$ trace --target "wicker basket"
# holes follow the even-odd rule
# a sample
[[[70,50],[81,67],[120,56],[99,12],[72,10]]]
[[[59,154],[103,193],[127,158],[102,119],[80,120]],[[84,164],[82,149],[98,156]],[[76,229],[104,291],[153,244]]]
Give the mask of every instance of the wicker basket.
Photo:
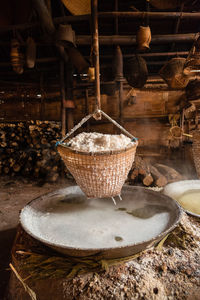
[[[173,58],[164,65],[159,72],[160,76],[164,79],[170,88],[178,89],[182,89],[186,87],[189,81],[189,77],[183,73],[184,65],[186,61],[186,59],[185,58],[175,57],[177,58]]]
[[[102,111],[99,110],[103,115],[130,137],[132,138],[132,142],[125,148],[121,150],[110,151],[89,153],[74,150],[62,142],[74,132],[93,115],[89,115],[86,117],[67,134],[58,144],[58,150],[66,166],[74,177],[77,183],[89,199],[90,198],[98,197],[99,198],[114,197],[120,194],[123,185],[134,161],[136,149],[138,144],[137,140],[121,126]]]
[[[61,145],[58,146],[58,150],[66,166],[74,177],[77,183],[83,191],[87,196],[89,198],[96,197],[101,198],[112,197],[120,195],[121,190],[124,183],[127,177],[129,171],[134,161],[137,143],[133,143],[131,147],[120,151],[106,152],[101,152],[93,154],[80,152],[73,150],[67,146]]]
[[[197,175],[200,180],[200,130],[196,130],[194,131],[193,132],[193,143],[192,148],[193,158],[197,174]]]

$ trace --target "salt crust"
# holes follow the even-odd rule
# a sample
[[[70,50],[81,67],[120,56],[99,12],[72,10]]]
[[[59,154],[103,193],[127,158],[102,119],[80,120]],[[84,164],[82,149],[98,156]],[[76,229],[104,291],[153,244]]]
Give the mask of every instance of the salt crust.
[[[102,134],[103,133],[90,132],[92,133],[83,132],[72,138],[68,144],[73,150],[81,151],[86,152],[94,152],[105,151],[120,150],[124,149],[128,144],[130,144],[131,140],[130,138],[122,134],[118,135]]]

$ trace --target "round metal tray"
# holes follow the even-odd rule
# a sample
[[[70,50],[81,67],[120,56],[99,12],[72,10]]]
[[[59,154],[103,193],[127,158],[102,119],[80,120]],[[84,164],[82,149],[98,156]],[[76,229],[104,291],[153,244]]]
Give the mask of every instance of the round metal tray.
[[[200,180],[183,180],[181,181],[180,181],[168,184],[164,187],[163,192],[166,195],[172,198],[178,202],[181,207],[181,204],[178,199],[183,193],[188,192],[192,190],[200,190]],[[200,215],[198,214],[196,214],[190,211],[185,209],[182,207],[184,211],[191,215],[196,217],[200,217]],[[200,204],[200,198],[199,200],[199,206]]]
[[[128,256],[143,250],[161,239],[175,227],[180,219],[181,213],[181,209],[177,202],[165,195],[140,187],[124,186],[121,194],[122,200],[115,198],[117,205],[115,206],[110,198],[104,199],[87,199],[86,197],[78,186],[71,186],[40,197],[32,201],[22,209],[20,216],[21,224],[25,231],[33,237],[59,252],[73,256],[85,256],[98,254],[103,258],[116,258]]]

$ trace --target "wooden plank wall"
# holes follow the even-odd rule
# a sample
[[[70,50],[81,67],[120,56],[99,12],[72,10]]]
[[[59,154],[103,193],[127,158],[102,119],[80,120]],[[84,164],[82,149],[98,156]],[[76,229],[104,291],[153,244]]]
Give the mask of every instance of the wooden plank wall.
[[[139,138],[140,146],[156,145],[167,146],[169,145],[169,128],[168,115],[176,112],[179,103],[184,96],[185,92],[181,90],[153,89],[147,89],[132,91],[130,87],[126,87],[124,90],[122,119],[123,118],[123,126],[134,135]],[[46,92],[45,97],[33,99],[22,98],[18,97],[5,99],[5,97],[0,97],[0,122],[13,122],[31,120],[39,120],[60,121],[61,115],[61,105],[59,92],[55,93],[50,95]],[[74,94],[74,99],[75,105],[74,114],[75,124],[82,119],[87,113],[91,113],[94,108],[94,96],[89,96],[88,107],[86,107],[85,94],[84,90],[77,90]],[[116,91],[114,96],[101,95],[102,109],[113,118],[118,120],[119,110],[118,91]],[[91,120],[90,125],[90,130],[101,131],[106,132],[104,133],[118,132],[113,125],[108,123],[103,120],[97,124],[95,120]],[[132,98],[126,95],[133,95]],[[89,89],[89,95],[91,92]]]

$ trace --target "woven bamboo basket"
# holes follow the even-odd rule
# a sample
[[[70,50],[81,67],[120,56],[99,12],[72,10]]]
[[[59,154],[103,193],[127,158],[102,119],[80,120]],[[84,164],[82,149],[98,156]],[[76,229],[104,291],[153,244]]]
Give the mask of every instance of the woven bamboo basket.
[[[186,87],[189,81],[189,77],[183,73],[184,65],[186,61],[186,59],[185,58],[175,57],[177,58],[173,58],[164,65],[159,72],[160,76],[164,79],[170,88],[178,89],[182,89]]]
[[[194,131],[193,132],[193,143],[192,148],[193,158],[197,174],[197,175],[200,180],[200,130],[196,130]]]
[[[145,84],[147,80],[148,76],[148,71],[147,67],[146,62],[140,55],[133,55],[132,57],[128,59],[124,65],[124,75],[129,85],[133,87],[134,88],[142,88]]]
[[[123,185],[127,177],[129,171],[134,161],[137,144],[133,142],[133,145],[128,148],[124,149],[120,151],[106,152],[98,152],[94,154],[86,153],[73,150],[66,146],[62,145],[58,145],[58,150],[66,166],[71,173],[74,177],[77,183],[88,198],[98,197],[99,198],[114,197],[121,194],[120,193]]]
[[[120,195],[121,190],[129,172],[134,161],[136,149],[138,144],[137,139],[132,136],[134,141],[133,141],[125,148],[121,150],[110,151],[89,153],[78,151],[72,149],[61,141],[58,145],[58,150],[66,166],[70,172],[73,176],[77,183],[88,198],[92,198],[96,197],[100,198],[113,197]],[[126,130],[118,124],[113,120],[112,120],[116,126],[121,127],[125,133]],[[81,126],[79,124],[74,127],[74,131]],[[104,115],[108,117],[105,113],[101,111]],[[82,121],[82,125],[83,123],[86,121]],[[67,135],[69,136],[72,132]],[[89,119],[87,116],[87,120]]]

